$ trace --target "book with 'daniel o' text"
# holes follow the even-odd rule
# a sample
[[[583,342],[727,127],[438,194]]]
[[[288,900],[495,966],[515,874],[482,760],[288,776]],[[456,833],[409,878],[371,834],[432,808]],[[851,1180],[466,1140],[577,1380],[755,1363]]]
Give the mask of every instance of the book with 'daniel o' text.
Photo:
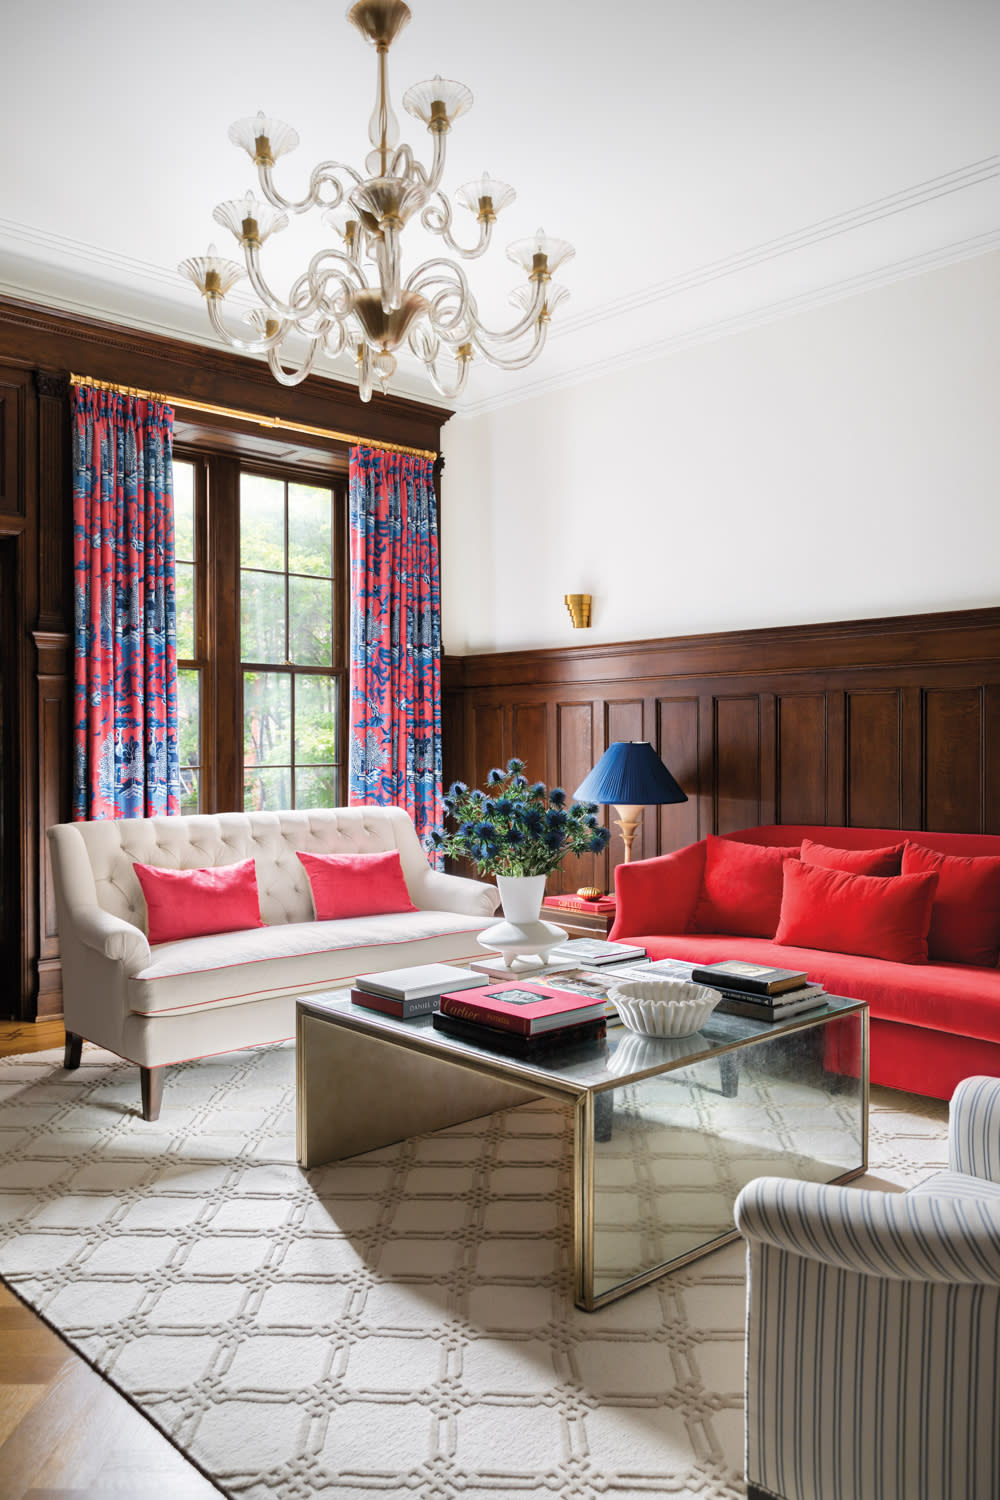
[[[512,982],[469,991],[442,994],[439,1004],[441,1013],[497,1029],[531,1036],[594,1019],[604,1019],[606,1015],[605,998],[564,991],[538,983]]]

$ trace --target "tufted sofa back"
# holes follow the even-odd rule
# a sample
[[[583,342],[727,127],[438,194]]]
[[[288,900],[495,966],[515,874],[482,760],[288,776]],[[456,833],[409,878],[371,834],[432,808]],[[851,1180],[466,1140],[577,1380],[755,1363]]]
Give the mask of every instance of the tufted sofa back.
[[[356,807],[302,811],[231,813],[85,822],[62,825],[52,830],[64,851],[80,838],[90,871],[73,858],[78,877],[92,874],[98,906],[146,931],[146,906],[133,866],[135,862],[174,869],[190,869],[229,865],[252,856],[255,860],[262,918],[268,924],[310,921],[313,916],[311,890],[297,851],[336,854],[376,853],[397,849],[412,898],[420,905],[416,891],[429,867],[409,815],[400,808]],[[78,887],[86,882],[79,877],[67,896],[86,902],[90,893]]]

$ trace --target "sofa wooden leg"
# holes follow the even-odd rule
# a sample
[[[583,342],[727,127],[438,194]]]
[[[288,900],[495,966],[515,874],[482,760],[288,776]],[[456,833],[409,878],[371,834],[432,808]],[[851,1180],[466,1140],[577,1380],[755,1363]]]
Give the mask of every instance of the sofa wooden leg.
[[[158,1119],[162,1101],[164,1071],[162,1067],[152,1068],[140,1067],[140,1073],[142,1108],[142,1116],[145,1121],[151,1122]]]
[[[67,1070],[73,1070],[79,1067],[81,1062],[83,1037],[67,1030],[65,1037],[64,1060],[63,1067]]]

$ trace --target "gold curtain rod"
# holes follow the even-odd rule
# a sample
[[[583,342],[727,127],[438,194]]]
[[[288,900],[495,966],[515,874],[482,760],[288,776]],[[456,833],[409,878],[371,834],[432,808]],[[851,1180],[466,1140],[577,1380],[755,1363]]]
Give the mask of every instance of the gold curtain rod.
[[[70,382],[76,385],[121,393],[137,399],[153,400],[186,410],[245,421],[269,428],[339,441],[347,443],[436,460],[439,452],[400,445],[293,421],[243,411],[103,381],[71,373]]]

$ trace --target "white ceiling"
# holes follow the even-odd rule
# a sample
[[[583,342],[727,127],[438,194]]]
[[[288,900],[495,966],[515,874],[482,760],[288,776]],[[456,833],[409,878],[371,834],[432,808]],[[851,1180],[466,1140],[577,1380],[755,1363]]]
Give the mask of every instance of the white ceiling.
[[[426,161],[428,137],[398,103],[407,86],[438,73],[469,85],[476,103],[449,136],[448,191],[487,170],[518,189],[489,255],[468,269],[482,311],[498,326],[514,317],[505,297],[519,277],[502,250],[539,226],[574,243],[577,256],[558,276],[571,289],[541,358],[521,374],[500,373],[477,361],[459,409],[473,413],[1000,246],[1000,5],[992,0],[639,0],[624,8],[594,0],[412,0],[413,19],[391,51],[390,82],[404,135]],[[298,197],[315,162],[332,156],[361,167],[374,91],[374,55],[336,6],[305,0],[136,4],[134,0],[38,0],[8,9],[0,32],[4,77],[0,106],[6,147],[0,197],[0,288],[7,293],[207,344],[214,342],[201,299],[175,266],[214,239],[228,255],[239,250],[210,214],[214,205],[252,187],[253,166],[226,138],[230,122],[261,109],[296,126],[302,145],[277,165],[278,185]],[[299,222],[263,249],[276,284],[295,274],[318,242]],[[414,366],[405,367],[393,390],[437,401]],[[330,364],[322,372],[350,379],[349,366]]]

